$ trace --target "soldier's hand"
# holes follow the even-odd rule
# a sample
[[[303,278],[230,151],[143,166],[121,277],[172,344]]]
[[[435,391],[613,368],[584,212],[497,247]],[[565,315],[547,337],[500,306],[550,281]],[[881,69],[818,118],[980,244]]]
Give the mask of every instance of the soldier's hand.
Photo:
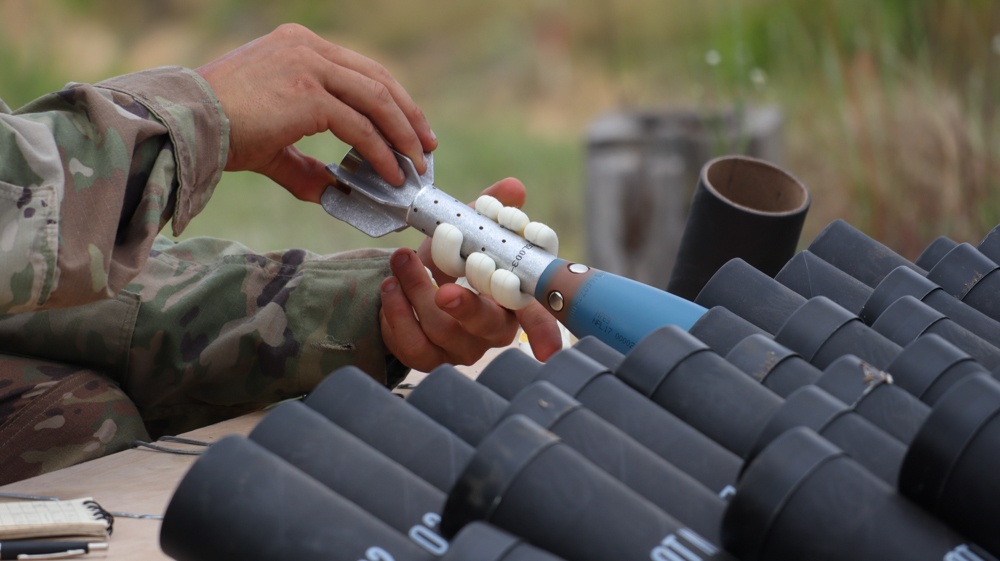
[[[386,180],[395,185],[401,185],[404,178],[389,145],[413,160],[422,174],[427,168],[422,155],[436,148],[437,142],[424,115],[407,93],[382,65],[370,59],[326,41],[302,26],[288,24],[197,69],[213,89],[230,121],[230,143],[226,171],[248,170],[263,173],[301,199],[316,202],[330,181],[324,163],[302,153],[292,145],[303,137],[329,131],[358,150]]]
[[[545,360],[562,347],[562,338],[555,318],[536,302],[514,312],[498,305],[491,297],[479,295],[452,282],[456,279],[444,275],[432,264],[429,240],[425,240],[417,252],[405,248],[396,251],[389,262],[394,276],[383,280],[380,319],[383,338],[390,351],[406,365],[426,372],[441,364],[472,364],[491,348],[509,344],[516,335],[519,323],[525,331],[537,359]],[[486,189],[482,193],[495,197],[507,206],[521,206],[525,199],[525,186],[517,179],[507,178]],[[425,263],[433,272],[440,288],[436,288],[424,268]]]

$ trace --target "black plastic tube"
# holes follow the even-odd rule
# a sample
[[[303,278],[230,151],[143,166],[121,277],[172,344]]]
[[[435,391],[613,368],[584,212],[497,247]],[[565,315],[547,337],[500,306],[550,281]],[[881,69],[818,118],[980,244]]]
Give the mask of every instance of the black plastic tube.
[[[781,398],[758,384],[690,334],[674,326],[668,326],[652,332],[635,346],[615,373],[624,382],[739,456],[744,457],[770,417],[781,405]]]
[[[475,381],[449,365],[442,365],[430,372],[411,392],[407,398],[408,403],[453,433],[473,447],[488,433],[502,416],[509,405],[508,400],[498,395],[486,386]],[[495,367],[492,371],[502,378],[506,372]],[[514,378],[518,372],[510,372]],[[521,350],[510,350],[523,354]]]
[[[940,236],[931,242],[923,251],[913,263],[924,270],[929,270],[946,254],[959,244],[959,243],[944,236]]]
[[[576,399],[600,417],[618,428],[673,465],[692,476],[708,488],[721,495],[726,495],[742,464],[739,457],[639,393],[617,378],[611,370],[603,368],[583,354],[571,347],[551,357],[542,370],[538,379],[552,384]]]
[[[743,458],[749,458],[754,451],[786,429],[798,425],[810,426],[842,447],[856,453],[859,460],[881,476],[894,481],[904,450],[903,445],[856,413],[852,408],[815,386],[804,386],[784,400],[760,385],[682,330],[674,326],[668,326],[654,332],[641,341],[628,355],[616,374],[637,390]]]
[[[160,533],[160,545],[164,553],[179,561],[215,561],[221,559],[238,559],[252,561],[283,559],[337,561],[355,561],[368,558],[365,552],[378,551],[385,558],[422,561],[434,558],[404,536],[362,509],[262,447],[240,436],[227,436],[215,443],[193,464],[174,493],[166,511]]]
[[[876,478],[847,454],[808,429],[798,428],[787,432],[770,444],[748,465],[724,519],[722,533],[726,549],[743,561],[798,561],[810,559],[850,559],[856,561],[880,561],[887,560],[930,561],[980,559],[987,561],[994,558],[897,493],[892,486]]]
[[[816,383],[818,387],[850,406],[860,415],[904,444],[910,443],[929,414],[930,408],[915,396],[894,384],[892,376],[886,372],[875,368],[853,355],[844,355],[829,365]]]
[[[979,251],[994,261],[1000,262],[1000,225],[998,225],[989,232],[977,246]]]
[[[586,408],[582,404],[548,382],[538,381],[531,383],[514,397],[506,408],[498,409],[492,406],[503,399],[453,369],[438,368],[429,374],[410,395],[409,402],[449,430],[466,435],[466,443],[477,446],[500,419],[514,415],[523,415],[554,434],[584,457],[716,545],[719,541],[719,528],[725,504],[718,494],[665,460]],[[463,427],[463,422],[477,414],[482,414],[482,422],[474,422],[476,432]],[[477,408],[482,403],[490,404],[485,408]]]
[[[556,437],[522,416],[513,416],[503,421],[480,445],[468,466],[449,495],[442,520],[442,529],[446,536],[456,532],[466,524],[478,520],[487,521],[559,556],[577,561],[634,561],[665,558],[680,547],[701,559],[726,560],[733,558],[588,461]]]
[[[996,320],[1000,320],[1000,298],[996,298],[1000,291],[1000,266],[969,243],[962,243],[943,256],[927,274],[927,278],[940,286],[955,297]]]
[[[474,447],[493,429],[509,406],[509,402],[492,391],[486,386],[475,381],[451,367],[442,366],[431,371],[407,397],[407,402],[442,426],[460,437],[465,442]]]
[[[948,329],[947,333],[941,332],[958,346],[965,346],[960,340],[952,337],[966,337],[965,330],[993,346],[993,341],[1000,340],[1000,323],[951,295],[924,276],[907,267],[898,267],[889,272],[877,286],[873,289],[807,251],[802,251],[791,260],[774,279],[805,297],[826,296],[860,318],[866,324],[873,325],[888,307],[904,296],[916,298],[929,308],[924,314],[947,316],[946,324],[956,323],[960,329],[938,325],[937,330]],[[912,340],[898,337],[889,337],[898,344],[905,344]],[[911,336],[917,332],[909,328]]]
[[[858,315],[869,325],[873,324],[887,307],[904,296],[912,296],[947,317],[952,321],[993,345],[1000,344],[1000,322],[956,298],[927,278],[908,268],[900,267],[890,272],[873,291]]]
[[[611,370],[577,350],[575,346],[560,351],[553,355],[540,370],[536,379],[549,382],[581,403],[591,411],[635,440],[657,455],[696,479],[709,489],[721,495],[727,494],[743,463],[740,458],[685,422],[636,391],[615,376]],[[490,377],[479,376],[477,382],[491,388],[496,380],[506,381],[502,371],[496,369]],[[506,392],[514,389],[504,384],[500,391]],[[510,400],[515,394],[504,394]]]
[[[889,272],[873,289],[808,251],[801,251],[776,275],[775,280],[805,297],[826,296],[849,311],[856,314],[868,325],[872,325],[887,307],[903,296],[913,296],[931,308],[938,311],[956,323],[982,338],[993,343],[1000,340],[1000,323],[951,295],[932,281],[908,267],[898,267]]]
[[[448,548],[447,542],[436,533],[446,494],[310,408],[300,402],[287,402],[270,411],[248,435],[249,439],[268,450],[403,534],[435,555],[442,555]]]
[[[774,278],[779,283],[805,298],[820,296],[827,297],[854,314],[859,314],[872,292],[872,288],[844,272],[807,250],[803,250],[790,259]]]
[[[458,437],[392,393],[358,368],[349,365],[336,370],[320,383],[305,401],[305,404],[441,490],[448,492],[472,455],[473,449]]]
[[[689,329],[689,333],[706,344],[717,353],[725,355],[739,342],[752,335],[762,335],[771,336],[770,333],[756,326],[722,306],[716,306],[711,308]]]
[[[276,559],[347,561],[432,561],[561,561],[557,557],[494,527],[478,522],[467,525],[454,537],[447,551],[439,556],[417,546],[417,532],[411,529],[409,538],[390,527],[370,513],[253,441],[236,435],[225,437],[212,445],[194,464],[181,481],[170,500],[160,531],[160,545],[164,553],[179,561],[216,561],[220,559],[239,559],[249,561],[272,561]],[[390,481],[383,481],[357,492],[388,493],[382,486]],[[396,500],[401,507],[411,495],[399,495]],[[294,431],[285,436],[292,441],[302,434]]]
[[[923,506],[996,555],[1000,555],[1000,535],[997,531],[997,523],[1000,518],[1000,483],[996,470],[1000,462],[1000,383],[988,376],[979,375],[965,378],[938,401],[926,423],[912,443],[902,466],[899,485],[901,492]]]
[[[739,259],[734,259],[718,270],[699,295],[697,302],[706,307],[722,306],[748,321],[773,334],[776,341],[800,354],[807,360],[819,368],[824,368],[842,354],[853,353],[882,369],[899,350],[898,346],[872,330],[851,313],[822,295],[807,299]]]
[[[838,219],[832,222],[817,235],[807,249],[824,260],[871,287],[877,286],[884,276],[894,269],[901,266],[912,268],[920,274],[926,274],[925,270],[921,269],[886,246],[868,236],[843,220]]]
[[[589,357],[611,370],[615,370],[621,363],[626,356],[594,336],[587,336],[574,343],[573,348]]]
[[[450,544],[436,532],[447,495],[300,402],[287,402],[270,411],[247,437],[408,537],[416,544],[435,556],[445,555],[457,561],[466,559],[551,560],[555,557],[524,543],[520,539],[483,524],[476,524],[465,527],[458,543]],[[470,384],[488,392],[451,367],[446,372],[452,372]],[[457,399],[460,395],[450,394],[443,399]],[[474,555],[468,550],[472,547],[478,548]],[[486,552],[492,553],[495,557],[485,557]],[[418,387],[430,380],[430,375]]]
[[[812,384],[822,375],[822,371],[812,365],[798,354],[763,334],[756,334],[747,337],[731,349],[726,356],[726,360],[781,397],[786,397],[795,390],[805,385]]]
[[[992,369],[1000,365],[1000,349],[959,325],[950,319],[911,296],[902,296],[887,307],[872,325],[872,329],[900,345],[907,344],[923,334],[930,333],[938,335],[960,349],[968,353],[987,368]]]
[[[524,387],[531,383],[538,375],[543,365],[519,349],[507,349],[498,354],[480,373],[475,380],[485,385],[505,400],[509,399]]]
[[[886,369],[893,375],[896,385],[902,387],[928,405],[933,405],[957,382],[967,376],[989,373],[984,367],[970,355],[935,334],[924,334],[906,346]]]
[[[764,271],[776,272],[795,251],[810,202],[809,193],[803,184],[784,170],[764,161],[741,156],[725,156],[708,161],[702,168],[679,247],[676,261],[667,287],[668,291],[687,299],[695,297],[717,268],[732,258],[739,256]]]
[[[818,296],[806,301],[793,311],[774,336],[776,342],[795,351],[818,368],[824,368],[844,354],[853,354],[878,369],[890,371],[900,382],[899,386],[928,402],[924,396],[927,388],[912,390],[906,380],[910,375],[907,369],[912,369],[924,379],[933,372],[935,379],[943,370],[930,371],[916,363],[895,362],[904,347],[925,334],[935,334],[969,354],[989,369],[998,368],[1000,358],[995,347],[912,296],[902,296],[885,309],[870,327],[841,307],[824,297]],[[791,290],[735,259],[719,270],[702,293],[707,300],[702,305],[730,306],[747,315],[757,315],[750,320],[773,326],[780,319],[778,310],[788,310],[800,296],[788,294]],[[742,285],[753,286],[753,294],[763,294],[761,299],[777,305],[769,309],[753,303],[745,304],[751,298],[734,296]],[[927,364],[945,366],[936,360]],[[926,396],[932,399],[938,393],[932,392]],[[952,371],[955,375],[964,369],[960,368]]]
[[[606,422],[567,394],[546,381],[537,381],[522,390],[510,403],[504,417],[522,415],[554,434],[582,456],[714,544],[719,545],[719,529],[725,504],[716,491],[709,490],[695,479],[647,449],[623,432]]]
[[[901,266],[909,267],[944,288],[948,293],[1000,322],[1000,300],[994,297],[1000,290],[1000,266],[969,244],[959,244],[940,259],[929,272],[917,266],[843,221],[837,220],[830,224],[814,240],[808,249],[816,255],[869,286],[876,287],[890,271]]]
[[[882,370],[900,352],[900,346],[866,325],[857,317],[825,297],[815,297],[808,300],[790,316],[775,335],[776,341],[798,352],[817,368],[824,368],[844,354],[854,354]]]
[[[901,442],[909,442],[929,412],[929,408],[915,396],[894,384],[891,375],[875,368],[853,355],[844,355],[834,361],[825,369],[820,371],[792,351],[765,336],[751,336],[732,350],[725,359],[785,399],[795,391],[807,385],[816,385],[837,399],[851,406],[857,413]]]
[[[561,559],[550,553],[525,542],[521,539],[490,525],[478,522],[465,525],[455,537],[448,552],[440,561],[561,561]]]
[[[751,460],[772,441],[788,431],[797,427],[805,427],[811,429],[850,454],[869,471],[881,479],[891,484],[896,482],[906,449],[905,445],[856,414],[851,407],[816,386],[805,386],[792,393],[768,421],[745,458]]]
[[[776,333],[786,321],[788,317],[804,303],[806,299],[741,259],[732,259],[719,268],[716,273],[707,282],[695,301],[706,308],[722,306],[769,333]]]

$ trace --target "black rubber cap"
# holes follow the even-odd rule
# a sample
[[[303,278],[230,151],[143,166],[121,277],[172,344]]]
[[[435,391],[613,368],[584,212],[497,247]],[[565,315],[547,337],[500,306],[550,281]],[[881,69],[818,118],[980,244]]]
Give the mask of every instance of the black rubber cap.
[[[617,368],[624,359],[625,355],[594,336],[585,336],[571,347],[590,357],[613,371]]]
[[[977,248],[967,243],[958,245],[947,254],[927,273],[927,277],[958,299],[963,300],[977,285],[985,277],[1000,267],[999,265],[980,252]]]
[[[725,355],[738,343],[750,335],[759,334],[770,337],[771,334],[747,321],[724,307],[717,306],[707,310],[699,320],[689,329],[689,333],[709,346],[718,354]]]
[[[484,368],[476,379],[480,383],[487,387],[504,399],[509,400],[519,391],[533,381],[542,365],[537,360],[518,349],[507,349],[499,354]]]
[[[925,270],[929,270],[937,264],[943,256],[953,249],[958,243],[945,236],[941,236],[932,241],[917,258],[914,263],[918,266]]]
[[[995,474],[1000,461],[1000,388],[1000,382],[986,375],[968,376],[953,387],[937,404],[912,443],[902,465],[899,483],[900,492],[939,516],[980,545],[994,553],[1000,552],[1000,536],[996,531],[996,522],[1000,517],[1000,505],[996,499],[1000,494],[1000,481]]]
[[[725,356],[726,360],[759,382],[763,382],[773,369],[783,361],[792,357],[802,356],[770,338],[762,335],[755,335],[746,338],[731,349]]]
[[[611,369],[580,351],[575,346],[560,351],[551,356],[541,368],[538,378],[550,382],[571,396],[576,396],[595,379],[603,375],[613,373]]]
[[[444,510],[441,526],[442,535],[453,536],[466,524],[479,520],[489,521],[507,489],[522,470],[540,453],[559,442],[558,438],[523,416],[512,416],[503,421],[482,441],[449,495]]]
[[[722,524],[722,538],[724,547],[739,559],[759,559],[759,555],[771,535],[771,529],[786,503],[797,491],[800,483],[825,464],[846,454],[813,431],[804,427],[797,427],[786,432],[774,440],[748,463],[739,483],[737,492],[731,500]]]
[[[820,376],[821,372],[804,360],[800,354],[766,336],[758,334],[747,337],[733,348],[726,356],[726,360],[765,386],[773,389],[769,381],[773,373],[782,371],[783,364],[796,363],[794,367],[795,372],[789,375],[798,378],[781,383],[782,388],[791,385],[796,388],[813,382]],[[775,392],[781,395],[788,395],[784,392]]]
[[[795,350],[811,363],[816,355],[831,336],[847,323],[861,320],[828,298],[822,297],[814,297],[807,301],[787,319],[775,335],[775,340],[781,344]]]
[[[935,334],[924,334],[904,347],[887,369],[894,377],[895,383],[928,404],[934,404],[949,386],[958,380],[958,376],[953,376],[951,380],[946,380],[948,371],[956,371],[962,373],[982,373],[986,372],[970,355]]]
[[[884,309],[872,326],[878,332],[899,345],[907,345],[923,334],[935,324],[946,319],[944,315],[924,304],[912,296],[905,295],[897,299]]]
[[[665,326],[654,331],[641,340],[628,354],[616,372],[618,377],[646,396],[651,396],[670,373],[678,364],[693,354],[711,350],[706,344],[676,326]]]
[[[860,311],[859,316],[866,324],[872,325],[890,305],[903,296],[912,296],[922,301],[927,295],[941,288],[924,276],[906,267],[899,267],[889,273],[883,280],[872,292]]]

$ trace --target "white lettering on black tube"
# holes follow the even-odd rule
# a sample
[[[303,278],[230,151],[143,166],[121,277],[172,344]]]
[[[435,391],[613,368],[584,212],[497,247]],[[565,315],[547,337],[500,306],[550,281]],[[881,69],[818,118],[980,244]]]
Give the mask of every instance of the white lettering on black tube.
[[[945,554],[942,561],[985,561],[982,557],[971,550],[968,545],[962,544]]]
[[[683,528],[674,533],[668,534],[651,552],[650,557],[651,561],[703,561],[702,555],[710,556],[718,553],[718,548],[688,528]]]
[[[395,558],[389,553],[381,547],[374,546],[366,550],[364,559],[358,561],[395,561]]]
[[[433,530],[440,522],[441,516],[436,513],[428,512],[423,515],[422,520],[422,524],[418,524],[411,527],[408,533],[410,539],[432,554],[440,556],[447,552],[449,545],[448,541]]]

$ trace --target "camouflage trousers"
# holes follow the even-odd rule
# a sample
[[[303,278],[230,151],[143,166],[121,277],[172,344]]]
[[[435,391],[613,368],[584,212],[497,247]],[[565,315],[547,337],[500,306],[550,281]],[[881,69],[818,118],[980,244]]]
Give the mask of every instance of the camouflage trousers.
[[[133,403],[115,383],[106,376],[89,369],[30,358],[0,355],[0,485],[58,469],[126,449],[137,439],[148,440],[148,435],[138,411]]]
[[[116,451],[138,437],[177,434],[256,410],[275,402],[307,393],[328,374],[341,366],[355,365],[389,386],[401,380],[407,370],[386,353],[378,323],[380,281],[390,274],[387,251],[365,250],[325,256],[299,250],[257,254],[238,244],[204,237],[177,243],[159,237],[150,258],[140,275],[113,299],[75,308],[0,316],[0,354],[0,377],[0,482],[10,481]]]

